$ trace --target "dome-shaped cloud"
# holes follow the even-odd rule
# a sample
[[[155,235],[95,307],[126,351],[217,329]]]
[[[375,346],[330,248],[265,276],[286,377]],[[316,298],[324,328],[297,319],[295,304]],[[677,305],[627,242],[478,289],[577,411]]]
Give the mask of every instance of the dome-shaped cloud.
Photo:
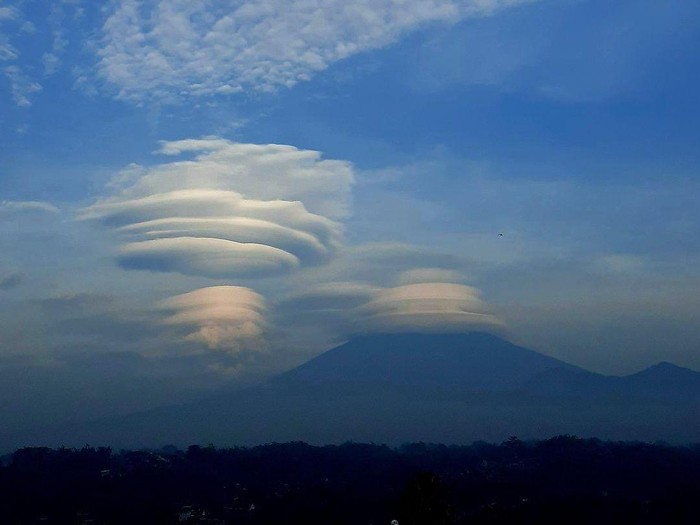
[[[264,201],[281,200],[302,202],[310,212],[332,218],[342,218],[349,214],[350,189],[354,180],[352,165],[345,161],[322,159],[320,151],[302,150],[288,145],[235,143],[219,138],[162,141],[158,153],[169,156],[196,155],[193,159],[171,161],[149,168],[141,168],[131,165],[123,175],[123,179],[136,178],[131,185],[123,189],[123,194],[131,198],[186,189],[199,189],[203,188],[235,191],[247,199]]]
[[[202,139],[163,143],[161,152],[170,155],[200,152],[194,160],[170,162],[147,169],[130,166],[117,182],[125,186],[117,195],[102,199],[82,211],[82,218],[95,221],[114,229],[126,239],[126,243],[119,251],[117,259],[124,268],[171,272],[212,277],[246,277],[276,274],[306,264],[318,264],[327,260],[340,244],[341,226],[330,218],[346,215],[352,174],[349,163],[321,160],[317,152],[302,151],[288,146],[263,146],[231,143],[222,139]]]
[[[459,284],[445,283],[421,283],[400,286],[377,291],[367,303],[360,307],[360,313],[368,330],[378,332],[431,331],[437,332],[460,331],[492,328],[501,324],[497,318],[488,312],[486,304],[480,299],[477,289]]]
[[[357,282],[335,282],[316,286],[291,296],[276,305],[276,316],[289,322],[312,326],[322,320],[323,327],[332,327],[336,334],[347,337],[368,332],[390,333],[397,332],[456,332],[480,330],[493,331],[503,327],[502,322],[490,312],[487,304],[480,298],[478,290],[472,287],[459,284],[443,282],[424,282],[384,288]],[[447,273],[433,269],[422,269],[414,274],[415,278],[433,276],[456,277],[455,273]],[[399,281],[403,280],[407,276],[401,275]]]
[[[171,314],[163,321],[167,324],[184,327],[191,331],[185,336],[185,340],[204,344],[211,349],[234,353],[244,350],[255,350],[264,346],[264,334],[267,326],[265,318],[266,310],[265,301],[262,296],[247,288],[234,286],[215,286],[201,289],[175,296],[160,302],[158,308]]]

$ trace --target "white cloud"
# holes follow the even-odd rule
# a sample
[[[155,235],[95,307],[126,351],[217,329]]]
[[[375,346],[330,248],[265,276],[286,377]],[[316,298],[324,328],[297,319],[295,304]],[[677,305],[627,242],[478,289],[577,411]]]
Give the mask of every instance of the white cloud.
[[[50,12],[47,17],[36,17],[40,13],[31,7],[31,3],[16,1],[16,7],[0,7],[0,62],[7,62],[0,71],[8,80],[10,93],[16,105],[23,107],[30,107],[36,94],[43,91],[43,86],[37,79],[37,72],[43,69],[44,77],[54,74],[60,66],[69,44],[68,36],[73,32],[77,33],[82,32],[82,28],[68,26],[71,21],[66,15],[71,11],[75,14],[81,9],[72,2],[49,2]],[[47,47],[47,41],[43,37],[51,33],[51,45]],[[41,38],[31,38],[38,33],[42,34]],[[33,22],[26,19],[27,17],[34,18]]]
[[[60,213],[60,210],[55,206],[49,203],[40,201],[9,201],[0,201],[0,213],[5,212],[37,212]]]
[[[37,32],[37,28],[36,27],[33,23],[29,21],[24,21],[26,22],[23,22],[20,28],[21,32],[26,34],[31,35],[35,34]]]
[[[334,218],[342,218],[349,214],[350,189],[354,179],[351,163],[343,161],[322,159],[319,151],[301,150],[292,146],[271,144],[265,145],[233,143],[224,139],[208,138],[162,142],[159,153],[175,157],[184,153],[196,154],[194,159],[169,162],[149,169],[139,177],[136,183],[124,192],[131,196],[147,195],[159,192],[201,188],[231,190],[239,193],[247,199],[301,201],[310,212]]]
[[[2,34],[0,34],[0,61],[6,61],[15,59],[18,55],[16,49],[4,39]]]
[[[377,291],[368,302],[360,308],[361,316],[366,321],[362,324],[370,331],[383,332],[400,332],[425,331],[438,332],[459,331],[494,328],[500,326],[501,322],[489,312],[485,303],[480,298],[477,289],[462,285],[449,283],[420,283],[400,286]]]
[[[288,297],[276,305],[276,314],[283,323],[333,339],[368,333],[427,332],[459,332],[481,330],[493,332],[503,329],[503,323],[491,313],[486,303],[480,298],[478,290],[472,287],[446,282],[424,282],[384,288],[360,282],[330,282],[311,287],[307,290]],[[436,278],[440,273],[433,273]]]
[[[244,243],[259,243],[278,247],[286,252],[294,254],[300,259],[311,261],[322,261],[329,253],[329,248],[324,242],[329,241],[334,234],[332,226],[319,221],[320,227],[327,226],[327,229],[322,229],[317,233],[304,231],[303,225],[293,227],[285,226],[271,220],[246,216],[242,217],[169,218],[152,220],[133,224],[120,228],[121,232],[135,233],[150,238],[197,236]]]
[[[129,269],[146,269],[154,271],[177,272],[184,274],[205,276],[214,278],[235,277],[257,277],[288,270],[298,265],[298,259],[285,251],[265,245],[250,243],[241,243],[220,239],[185,237],[176,237],[129,243],[120,249],[118,259],[122,266]]]
[[[15,8],[11,7],[0,7],[0,22],[7,20],[12,20],[17,18],[17,12]]]
[[[182,326],[188,331],[185,337],[186,341],[201,343],[213,350],[218,350],[233,354],[248,350],[259,350],[265,347],[264,335],[267,325],[265,318],[266,310],[264,298],[248,288],[233,286],[218,286],[200,289],[164,300],[158,304],[158,309],[170,313],[164,320],[165,325]]]
[[[353,178],[352,169],[348,163],[321,159],[318,152],[299,150],[290,146],[238,144],[215,138],[162,143],[160,152],[169,155],[196,154],[193,160],[177,160],[146,168],[132,165],[116,177],[111,187],[117,189],[117,194],[100,200],[83,211],[82,218],[98,221],[116,230],[127,242],[117,255],[123,266],[211,277],[249,277],[280,273],[302,265],[323,263],[329,259],[340,245],[341,227],[334,219],[349,214],[349,193]]]
[[[51,51],[43,54],[42,61],[46,75],[51,75],[55,73],[61,64],[61,58],[65,51],[68,45],[68,41],[65,35],[64,22],[65,14],[63,5],[67,2],[53,4],[51,10],[48,20],[53,36]]]
[[[38,83],[30,78],[25,69],[14,63],[20,56],[20,51],[11,43],[10,35],[23,30],[23,26],[18,28],[16,23],[21,22],[20,12],[15,7],[0,7],[0,62],[10,62],[10,64],[2,68],[2,72],[9,82],[10,93],[16,105],[23,107],[28,107],[32,105],[31,97],[42,90],[42,86]],[[9,23],[12,27],[13,31],[9,34],[3,26]]]
[[[12,65],[4,68],[3,71],[10,82],[10,88],[13,99],[16,104],[21,107],[28,107],[32,105],[31,96],[42,91],[42,86],[38,83],[30,79],[18,66]]]
[[[226,0],[215,4],[177,0],[140,1],[124,0],[115,3],[103,27],[98,67],[100,76],[115,88],[119,98],[138,101],[172,99],[185,95],[204,95],[227,94],[246,89],[268,91],[302,82],[337,61],[361,52],[382,47],[394,42],[406,33],[428,23],[457,21],[465,17],[489,15],[501,9],[527,0],[360,0],[349,2],[342,0]]]
[[[7,35],[2,28],[2,23],[5,22],[15,20],[18,16],[17,10],[11,7],[0,7],[0,61],[8,61],[17,58],[18,54],[17,49],[11,44]]]

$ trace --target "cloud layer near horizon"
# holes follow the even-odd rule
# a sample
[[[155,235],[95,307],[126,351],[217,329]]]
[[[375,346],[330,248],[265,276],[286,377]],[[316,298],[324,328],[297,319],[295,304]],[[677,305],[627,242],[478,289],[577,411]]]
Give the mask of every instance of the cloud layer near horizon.
[[[382,47],[392,43],[411,30],[432,22],[456,22],[468,16],[486,16],[496,11],[529,0],[365,0],[350,2],[339,0],[251,0],[244,2],[229,0],[216,5],[178,0],[127,0],[112,4],[110,13],[103,26],[99,51],[99,75],[116,90],[118,98],[136,101],[174,99],[183,96],[229,94],[244,90],[270,91],[280,87],[289,87],[338,61],[361,52]]]

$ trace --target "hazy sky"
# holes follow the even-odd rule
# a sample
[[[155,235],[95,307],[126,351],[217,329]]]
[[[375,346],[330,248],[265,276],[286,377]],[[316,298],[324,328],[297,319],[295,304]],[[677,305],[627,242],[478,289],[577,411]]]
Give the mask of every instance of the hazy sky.
[[[320,0],[118,1],[110,2],[18,0],[0,3],[0,364],[1,394],[15,408],[50,399],[53,407],[125,411],[141,405],[181,399],[199,389],[233,380],[241,383],[291,367],[355,333],[415,330],[489,330],[548,354],[604,373],[629,373],[664,359],[700,370],[700,178],[700,4],[681,0]]]

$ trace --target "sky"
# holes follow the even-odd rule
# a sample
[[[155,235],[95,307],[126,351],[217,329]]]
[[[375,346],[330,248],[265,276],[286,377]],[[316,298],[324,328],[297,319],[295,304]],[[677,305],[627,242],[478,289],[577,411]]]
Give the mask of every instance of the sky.
[[[353,336],[380,332],[484,330],[596,372],[626,375],[663,360],[700,370],[700,206],[700,149],[700,4],[679,0],[378,0],[58,1],[18,0],[0,2],[0,395],[2,414],[32,422],[76,414],[118,413],[186,399],[222,385],[247,385],[292,367]]]

